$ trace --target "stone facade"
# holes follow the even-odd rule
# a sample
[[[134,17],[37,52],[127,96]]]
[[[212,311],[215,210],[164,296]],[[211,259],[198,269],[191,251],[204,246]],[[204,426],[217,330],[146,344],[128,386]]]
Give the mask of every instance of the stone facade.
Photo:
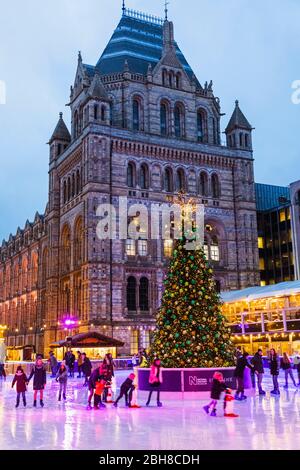
[[[126,342],[121,353],[133,352],[139,345],[148,346],[150,332],[154,324],[155,312],[160,302],[171,243],[143,239],[128,243],[123,240],[99,240],[96,231],[99,218],[96,213],[100,203],[111,203],[118,207],[119,196],[127,196],[129,206],[141,202],[148,207],[153,203],[164,203],[181,189],[205,206],[206,242],[205,248],[214,268],[216,281],[222,290],[238,289],[259,284],[256,212],[251,134],[252,128],[241,111],[238,102],[226,130],[227,145],[221,145],[220,125],[221,113],[219,99],[214,96],[212,83],[200,86],[174,40],[173,25],[170,21],[160,22],[125,10],[115,34],[121,33],[121,38],[113,37],[109,46],[119,47],[112,53],[106,52],[95,67],[84,64],[79,53],[75,82],[71,90],[70,105],[72,116],[70,135],[61,116],[50,141],[49,198],[45,213],[4,242],[0,252],[0,323],[8,325],[11,346],[14,331],[19,345],[40,339],[39,349],[49,350],[49,344],[68,335],[61,325],[65,315],[72,315],[80,321],[76,332],[94,328]],[[160,58],[142,70],[154,46],[150,35],[161,45],[155,46]],[[136,52],[128,53],[128,47],[121,46],[125,36],[127,42],[140,48]],[[122,70],[113,70],[121,57]],[[34,329],[35,337],[27,337],[30,328]]]

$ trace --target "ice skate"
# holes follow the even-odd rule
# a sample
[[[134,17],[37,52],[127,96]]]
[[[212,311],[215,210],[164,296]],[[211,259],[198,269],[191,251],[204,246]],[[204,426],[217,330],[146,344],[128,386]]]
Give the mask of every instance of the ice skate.
[[[43,409],[44,405],[43,400],[40,400],[40,405]]]
[[[34,400],[33,405],[33,407],[37,407],[37,400]]]
[[[204,410],[206,414],[209,414],[209,406],[207,405],[205,406],[203,406],[203,410]]]
[[[211,417],[216,417],[217,416],[216,411],[217,410],[213,410],[210,414]]]

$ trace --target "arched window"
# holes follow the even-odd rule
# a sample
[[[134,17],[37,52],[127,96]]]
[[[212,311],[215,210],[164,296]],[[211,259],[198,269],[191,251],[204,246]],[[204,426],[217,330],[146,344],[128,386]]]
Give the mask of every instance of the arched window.
[[[48,261],[49,253],[48,248],[45,248],[43,252],[42,259],[42,283],[43,287],[45,287],[47,278],[48,270]]]
[[[131,276],[130,276],[127,281],[127,307],[128,311],[136,311],[136,281],[135,277]]]
[[[148,182],[149,177],[149,173],[148,168],[146,164],[144,164],[141,166],[140,173],[140,188],[143,189],[148,189],[149,187],[149,180]]]
[[[96,103],[94,106],[94,120],[98,120],[98,106]]]
[[[140,130],[140,103],[138,99],[134,99],[133,102],[133,130],[137,130],[136,131]]]
[[[161,135],[166,136],[168,133],[168,109],[166,104],[164,103],[162,103],[160,107],[160,123]]]
[[[167,84],[167,71],[164,69],[162,72],[162,82],[163,86],[166,86]]]
[[[67,184],[66,179],[63,184],[63,199],[64,205],[67,201]]]
[[[170,72],[169,75],[169,87],[172,88],[173,86],[173,80],[174,76],[173,72]]]
[[[73,172],[72,177],[72,197],[76,196],[75,195],[76,188],[75,185],[75,175]]]
[[[172,171],[170,168],[166,168],[164,174],[164,188],[166,192],[172,192],[173,190],[173,184]]]
[[[106,117],[106,110],[105,106],[102,106],[101,109],[101,121],[105,121]]]
[[[184,172],[182,169],[178,169],[176,173],[176,190],[179,191],[184,191],[185,189],[185,177]]]
[[[176,105],[174,111],[174,121],[175,135],[178,139],[179,138],[183,137],[184,133],[184,115],[182,107],[180,105]]]
[[[243,147],[243,134],[241,131],[239,134],[239,143],[240,147]]]
[[[71,198],[71,179],[72,178],[68,177],[67,186],[67,200],[69,201]]]
[[[200,177],[200,186],[199,191],[201,196],[208,196],[208,177],[206,173],[205,172],[201,172]]]
[[[38,254],[35,252],[33,252],[31,258],[31,273],[32,283],[32,287],[36,287],[38,278]]]
[[[148,311],[149,309],[149,280],[145,277],[144,277],[140,279],[139,294],[139,306],[141,311]]]
[[[217,175],[213,173],[211,182],[212,184],[212,197],[216,199],[220,197],[220,190],[219,179]]]
[[[28,259],[25,255],[22,261],[22,278],[21,283],[22,285],[22,289],[25,289],[28,285]]]
[[[78,136],[79,132],[79,124],[78,111],[75,111],[74,116],[74,137],[76,138]]]
[[[131,188],[135,187],[135,166],[134,164],[130,162],[128,165],[127,170],[127,186]]]
[[[202,112],[198,111],[197,116],[197,138],[198,142],[203,142],[203,117]]]
[[[75,225],[74,236],[74,264],[76,268],[82,264],[83,254],[83,229],[82,218],[80,217],[77,221]]]
[[[213,143],[216,144],[218,143],[217,135],[217,131],[216,120],[215,118],[212,118],[212,125],[213,139]]]
[[[248,148],[249,146],[249,139],[248,134],[245,134],[245,147]]]
[[[179,73],[176,74],[175,82],[176,88],[179,89],[181,88],[181,74]]]
[[[81,180],[80,171],[81,170],[77,169],[76,176],[76,194],[79,194],[81,190]]]
[[[62,231],[61,240],[61,249],[62,253],[61,260],[61,264],[62,272],[69,272],[71,267],[71,234],[70,229],[68,225],[65,225]]]

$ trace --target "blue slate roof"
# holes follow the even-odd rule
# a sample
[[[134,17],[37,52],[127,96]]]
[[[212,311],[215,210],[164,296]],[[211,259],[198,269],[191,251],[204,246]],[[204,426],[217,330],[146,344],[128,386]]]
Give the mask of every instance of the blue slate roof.
[[[266,211],[281,207],[287,205],[290,201],[290,191],[289,187],[284,187],[255,183],[256,201],[257,211]]]
[[[108,44],[100,58],[96,66],[100,73],[105,75],[124,71],[124,62],[127,60],[130,71],[146,75],[149,64],[153,67],[158,63],[162,56],[163,42],[163,22],[153,22],[146,19],[141,19],[145,15],[132,14],[126,10],[121,19]],[[178,58],[184,69],[191,78],[193,75],[193,71],[176,43],[175,44]],[[88,68],[88,73],[92,74],[92,67],[84,65]]]

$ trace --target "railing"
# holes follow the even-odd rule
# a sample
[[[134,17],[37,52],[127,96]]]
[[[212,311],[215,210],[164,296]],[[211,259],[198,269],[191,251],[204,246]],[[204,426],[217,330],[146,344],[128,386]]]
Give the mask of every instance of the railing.
[[[126,7],[123,11],[123,16],[125,16],[136,19],[141,21],[148,22],[158,25],[162,26],[164,22],[165,21],[161,18],[153,15],[142,13],[144,12],[137,11],[132,9],[128,9]]]
[[[234,334],[241,334],[245,335],[255,333],[265,334],[270,333],[284,332],[287,333],[295,331],[300,331],[300,307],[291,307],[293,308],[275,309],[244,312],[234,315],[230,315],[228,319],[228,325]],[[236,319],[229,318],[234,316]]]

